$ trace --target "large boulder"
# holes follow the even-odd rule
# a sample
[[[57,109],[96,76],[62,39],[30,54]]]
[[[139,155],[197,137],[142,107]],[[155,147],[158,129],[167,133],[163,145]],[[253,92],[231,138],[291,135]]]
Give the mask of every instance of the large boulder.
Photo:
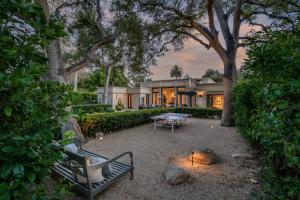
[[[181,184],[185,182],[189,179],[190,176],[188,172],[182,168],[181,168],[177,166],[169,166],[164,173],[164,175],[163,175],[166,180],[168,184],[172,185],[176,185]]]
[[[80,140],[81,144],[85,144],[87,142],[85,138],[82,133],[81,129],[76,119],[71,117],[72,118],[69,118],[67,122],[63,123],[61,129],[62,134],[66,131],[67,131],[71,130],[75,132],[77,138]]]
[[[193,162],[195,163],[207,165],[210,165],[218,163],[220,160],[219,156],[212,150],[208,148],[203,148],[205,149],[196,149],[192,152],[195,153],[191,156],[189,156],[189,160],[192,160],[192,156],[193,158]]]

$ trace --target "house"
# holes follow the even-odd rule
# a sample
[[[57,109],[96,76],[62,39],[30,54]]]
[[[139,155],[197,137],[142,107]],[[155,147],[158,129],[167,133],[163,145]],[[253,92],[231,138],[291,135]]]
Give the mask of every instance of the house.
[[[142,82],[138,88],[114,87],[109,87],[108,92],[108,104],[112,105],[113,109],[115,109],[116,105],[121,104],[127,109],[137,109],[145,107],[205,107],[222,109],[224,102],[224,94],[223,83],[217,83],[209,78],[185,78],[183,79],[161,80]],[[98,102],[103,102],[104,88],[102,87],[97,90],[98,96]]]

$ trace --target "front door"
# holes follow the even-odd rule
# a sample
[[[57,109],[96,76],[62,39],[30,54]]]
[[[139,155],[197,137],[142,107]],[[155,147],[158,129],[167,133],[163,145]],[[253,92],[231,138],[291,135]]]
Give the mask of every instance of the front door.
[[[127,100],[128,104],[128,108],[132,108],[132,94],[128,94],[128,102]]]

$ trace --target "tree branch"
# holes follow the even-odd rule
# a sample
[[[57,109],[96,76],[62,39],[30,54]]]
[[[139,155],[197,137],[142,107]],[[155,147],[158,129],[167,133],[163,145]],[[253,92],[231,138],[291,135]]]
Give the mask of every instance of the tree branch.
[[[213,8],[214,0],[207,0],[207,8],[209,23],[210,30],[213,37],[214,39],[217,35],[217,33],[214,22],[214,17]]]
[[[72,65],[67,68],[66,68],[64,76],[65,75],[70,75],[70,74],[75,72],[85,67],[87,64],[91,59],[91,58],[98,49],[103,46],[114,42],[115,39],[113,38],[104,38],[104,39],[100,41],[93,44],[87,51],[86,55],[82,61],[78,63]]]
[[[66,2],[62,4],[55,9],[56,12],[59,11],[59,10],[67,7],[78,6],[79,4],[83,4],[85,2],[83,1],[78,0],[74,2]]]
[[[243,2],[243,0],[236,0],[236,4],[234,13],[233,22],[233,37],[236,42],[237,42],[239,35],[240,26],[241,22],[241,9]]]
[[[210,49],[211,46],[200,39],[194,35],[190,33],[186,32],[178,32],[180,33],[190,37],[201,44],[202,45],[207,49]]]

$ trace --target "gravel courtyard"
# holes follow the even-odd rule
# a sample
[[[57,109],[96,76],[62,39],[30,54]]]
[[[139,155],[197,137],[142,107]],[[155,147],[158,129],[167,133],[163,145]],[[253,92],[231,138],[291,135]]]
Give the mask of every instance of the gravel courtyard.
[[[186,126],[176,129],[173,134],[169,128],[159,128],[155,133],[153,129],[153,124],[148,124],[110,134],[104,137],[104,141],[94,139],[89,141],[84,148],[99,154],[111,157],[126,151],[132,151],[134,155],[134,163],[135,167],[134,176],[134,180],[130,181],[128,175],[124,177],[118,182],[97,197],[98,200],[201,200],[215,200],[226,199],[235,200],[250,199],[251,190],[260,187],[253,183],[257,169],[257,164],[255,160],[237,158],[233,158],[232,154],[248,152],[248,146],[234,128],[220,127],[220,121],[194,118],[189,118]],[[221,163],[214,165],[204,165],[196,164],[192,165],[189,161],[178,163],[178,165],[185,168],[192,175],[189,181],[181,185],[171,186],[166,183],[162,175],[168,164],[169,157],[185,157],[189,156],[191,151],[196,148],[209,148],[215,151],[221,157]]]

